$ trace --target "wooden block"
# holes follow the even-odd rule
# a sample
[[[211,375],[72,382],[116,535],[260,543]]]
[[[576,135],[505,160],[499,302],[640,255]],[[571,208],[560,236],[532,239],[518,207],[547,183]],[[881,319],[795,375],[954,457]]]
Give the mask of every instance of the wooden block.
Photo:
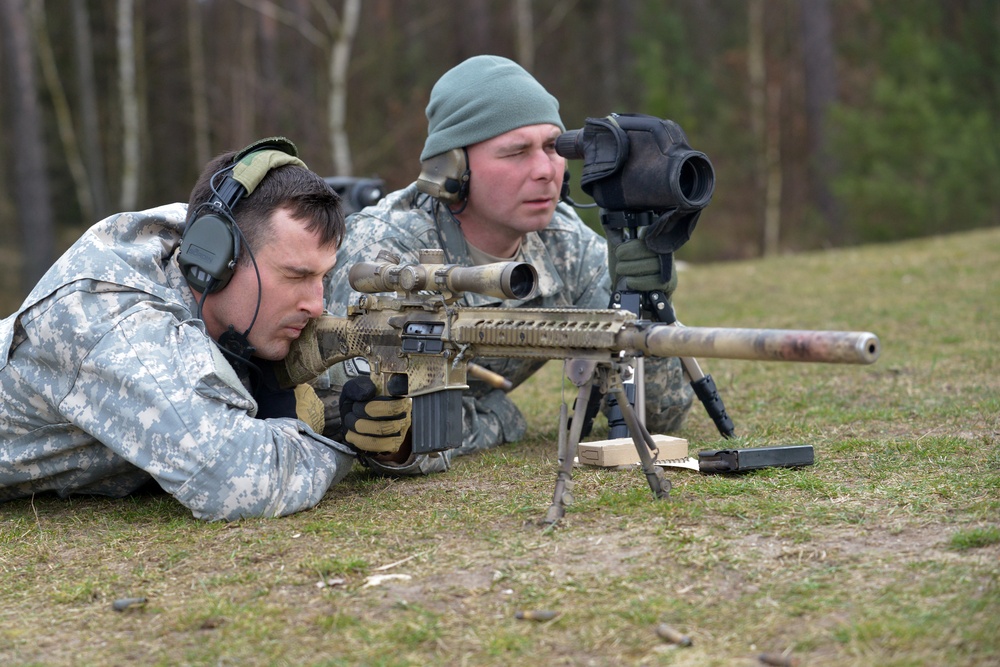
[[[619,438],[608,440],[580,443],[578,447],[577,459],[581,464],[605,467],[613,467],[623,465],[637,464],[641,461],[631,438]],[[684,458],[688,456],[688,443],[686,439],[663,435],[652,435],[653,440],[659,450],[657,460],[663,460]]]

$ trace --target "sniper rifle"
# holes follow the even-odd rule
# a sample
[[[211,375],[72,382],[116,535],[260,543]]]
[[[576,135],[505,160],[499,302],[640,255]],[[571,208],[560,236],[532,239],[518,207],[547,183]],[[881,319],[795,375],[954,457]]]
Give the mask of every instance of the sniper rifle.
[[[567,421],[565,405],[560,420],[560,468],[555,497],[548,519],[553,524],[563,513],[563,506],[569,501],[567,485],[584,421],[587,398],[593,386],[620,398],[621,409],[655,497],[668,497],[670,485],[654,462],[657,447],[625,397],[622,379],[631,372],[631,361],[638,357],[702,357],[755,360],[872,364],[879,357],[880,343],[876,335],[866,332],[687,327],[649,322],[626,310],[610,309],[465,307],[455,303],[468,291],[504,299],[526,300],[534,293],[537,274],[531,264],[504,262],[475,267],[443,264],[442,250],[424,250],[416,264],[400,265],[399,258],[383,250],[376,262],[360,262],[349,269],[351,288],[362,293],[345,318],[326,315],[312,321],[292,346],[277,375],[284,387],[310,381],[334,364],[355,357],[365,357],[370,364],[372,381],[384,392],[390,386],[405,386],[413,404],[411,429],[413,453],[435,453],[462,445],[462,394],[470,374],[485,374],[472,361],[480,356],[567,360],[567,375],[580,389],[573,421]]]

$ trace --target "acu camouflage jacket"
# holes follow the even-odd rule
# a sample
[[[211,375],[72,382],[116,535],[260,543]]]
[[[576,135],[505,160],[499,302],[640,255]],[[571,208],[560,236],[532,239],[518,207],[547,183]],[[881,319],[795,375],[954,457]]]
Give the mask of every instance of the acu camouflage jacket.
[[[345,447],[315,434],[296,419],[254,419],[258,407],[196,317],[196,302],[175,261],[187,207],[173,204],[145,211],[113,215],[89,229],[50,269],[16,312],[0,322],[0,501],[46,491],[124,496],[153,480],[202,519],[286,515],[317,504],[331,484],[345,476],[354,462]]]

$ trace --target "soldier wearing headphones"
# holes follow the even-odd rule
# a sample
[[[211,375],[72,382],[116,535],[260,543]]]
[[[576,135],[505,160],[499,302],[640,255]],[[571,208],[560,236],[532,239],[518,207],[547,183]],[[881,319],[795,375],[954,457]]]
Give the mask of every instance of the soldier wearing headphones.
[[[275,383],[271,363],[282,359],[307,322],[323,313],[324,276],[332,270],[345,225],[336,193],[297,157],[294,144],[275,137],[210,161],[193,190],[189,202],[111,216],[89,229],[50,269],[16,312],[0,322],[0,501],[43,493],[124,496],[154,482],[204,520],[286,515],[316,505],[331,485],[344,477],[353,465],[354,451],[317,433],[322,430],[322,405],[306,387],[284,392]]]
[[[463,303],[476,306],[608,308],[610,297],[608,249],[604,239],[586,226],[569,205],[561,202],[566,162],[554,149],[556,138],[565,130],[557,101],[527,71],[506,58],[476,55],[445,73],[433,87],[426,111],[429,132],[421,156],[422,171],[416,182],[348,218],[347,234],[336,258],[342,270],[330,276],[326,308],[340,317],[358,296],[347,283],[347,268],[360,261],[374,261],[379,251],[386,248],[412,263],[422,248],[444,249],[445,262],[470,266],[514,259],[532,264],[538,272],[538,294],[527,301],[503,300],[467,293]],[[378,398],[362,364],[349,362],[334,367],[317,390],[326,405],[326,434],[383,454],[361,457],[366,464],[388,474],[424,474],[448,469],[452,454],[462,454],[518,440],[527,429],[523,416],[504,392],[472,379],[463,400],[463,446],[439,455],[410,455],[406,438],[409,423],[403,399]],[[646,361],[646,423],[652,432],[666,433],[678,430],[692,402],[692,391],[677,359]],[[535,372],[544,361],[476,358],[477,362],[508,378],[516,386]],[[659,285],[658,260],[632,262],[629,267],[645,267],[632,276],[623,265],[615,277],[655,282],[669,297],[675,285]],[[348,417],[341,423],[339,406]]]

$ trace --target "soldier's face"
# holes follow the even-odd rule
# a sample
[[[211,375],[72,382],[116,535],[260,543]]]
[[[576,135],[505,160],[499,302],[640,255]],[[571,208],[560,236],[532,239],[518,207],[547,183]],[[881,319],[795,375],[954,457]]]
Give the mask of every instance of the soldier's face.
[[[458,216],[464,225],[469,221],[479,225],[495,226],[518,236],[545,228],[551,220],[558,202],[565,169],[565,160],[555,152],[555,141],[561,131],[556,125],[540,124],[520,128],[468,147],[469,166],[471,171],[470,191],[466,209]]]
[[[336,264],[336,245],[320,246],[318,234],[307,230],[304,221],[294,219],[282,208],[271,216],[271,233],[268,241],[255,251],[257,272],[252,264],[239,264],[229,284],[221,291],[208,297],[205,302],[203,315],[210,334],[216,339],[232,324],[240,334],[249,326],[257,309],[258,293],[261,299],[260,307],[248,337],[258,357],[278,361],[286,356],[292,341],[298,338],[308,321],[323,314],[323,278]],[[258,292],[258,270],[260,279]]]

